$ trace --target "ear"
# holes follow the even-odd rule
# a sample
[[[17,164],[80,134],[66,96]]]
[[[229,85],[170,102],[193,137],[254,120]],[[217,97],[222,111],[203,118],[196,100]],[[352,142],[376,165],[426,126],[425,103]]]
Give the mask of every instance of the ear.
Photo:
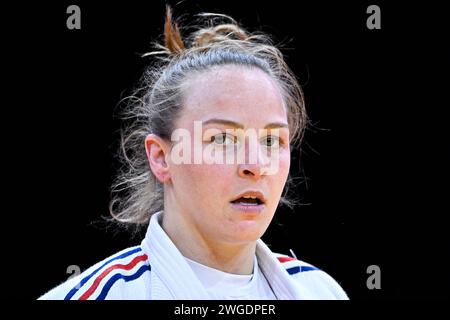
[[[154,134],[148,134],[145,140],[145,145],[146,153],[150,168],[157,179],[162,183],[167,182],[170,178],[170,173],[168,164],[166,161],[166,155],[168,155],[169,147],[168,143],[158,136]]]

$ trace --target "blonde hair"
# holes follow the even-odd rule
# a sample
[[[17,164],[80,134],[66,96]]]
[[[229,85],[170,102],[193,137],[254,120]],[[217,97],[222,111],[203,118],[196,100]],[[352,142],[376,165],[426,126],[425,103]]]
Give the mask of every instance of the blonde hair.
[[[145,70],[139,87],[129,98],[122,111],[122,117],[125,123],[121,140],[121,167],[111,188],[112,198],[110,205],[110,212],[114,220],[127,225],[142,226],[147,224],[152,214],[163,209],[163,187],[150,170],[145,150],[144,141],[148,134],[152,133],[170,141],[171,133],[174,129],[174,123],[182,107],[181,86],[189,74],[207,71],[214,66],[233,65],[261,69],[271,77],[280,88],[287,110],[292,145],[300,144],[307,121],[302,90],[295,76],[285,62],[282,54],[269,37],[262,33],[249,33],[230,17],[225,15],[205,13],[199,15],[200,20],[194,31],[183,40],[178,24],[173,21],[170,7],[167,7],[164,29],[164,44],[155,43],[155,50],[143,55],[155,58],[152,64]],[[296,204],[296,200],[287,198],[288,189],[293,179],[289,178],[280,202],[291,207]]]

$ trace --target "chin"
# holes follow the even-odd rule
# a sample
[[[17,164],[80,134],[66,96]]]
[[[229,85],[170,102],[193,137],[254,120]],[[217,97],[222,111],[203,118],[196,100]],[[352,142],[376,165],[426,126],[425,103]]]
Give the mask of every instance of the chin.
[[[261,222],[253,221],[240,221],[236,226],[235,231],[230,235],[231,241],[239,243],[248,242],[252,242],[258,240],[264,233],[266,229],[265,226],[261,225]]]

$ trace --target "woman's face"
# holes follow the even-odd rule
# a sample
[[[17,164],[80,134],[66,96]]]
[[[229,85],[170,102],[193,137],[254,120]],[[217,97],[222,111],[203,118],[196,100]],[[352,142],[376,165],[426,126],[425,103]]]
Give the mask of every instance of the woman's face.
[[[174,126],[181,133],[190,135],[191,143],[182,148],[180,142],[172,141],[172,148],[168,162],[170,181],[166,188],[167,200],[174,204],[178,215],[175,219],[182,219],[184,226],[201,235],[203,238],[226,243],[246,243],[259,239],[270,224],[280,199],[289,172],[290,160],[289,131],[287,125],[287,112],[279,89],[273,80],[261,70],[235,66],[221,66],[192,76],[185,83],[183,90],[183,109]],[[180,155],[189,155],[189,146],[191,154],[188,163],[180,163]],[[241,195],[257,197],[256,203],[251,199],[238,199]],[[201,156],[194,159],[194,153]]]

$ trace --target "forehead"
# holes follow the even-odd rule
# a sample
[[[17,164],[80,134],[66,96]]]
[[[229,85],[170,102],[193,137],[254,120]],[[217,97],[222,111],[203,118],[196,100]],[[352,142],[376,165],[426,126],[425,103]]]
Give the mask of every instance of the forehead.
[[[193,75],[188,78],[183,88],[183,109],[181,119],[185,121],[204,120],[212,116],[221,117],[243,123],[246,126],[264,127],[266,123],[277,121],[286,123],[287,115],[280,89],[273,79],[263,71],[257,68],[228,65],[213,68]]]

